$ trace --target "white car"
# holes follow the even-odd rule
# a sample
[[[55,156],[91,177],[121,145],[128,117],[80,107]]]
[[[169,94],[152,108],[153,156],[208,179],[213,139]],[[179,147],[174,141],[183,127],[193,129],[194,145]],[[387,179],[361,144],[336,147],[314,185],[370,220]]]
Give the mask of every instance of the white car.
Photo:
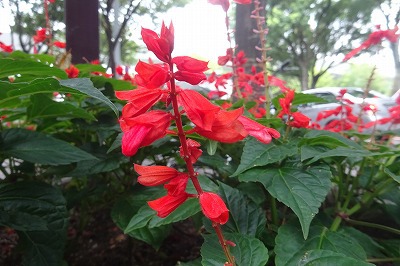
[[[311,103],[298,106],[299,111],[311,118],[312,122],[318,123],[323,127],[334,120],[339,120],[340,118],[333,116],[328,117],[317,122],[317,117],[320,112],[332,110],[340,106],[340,102],[337,99],[341,90],[346,89],[346,93],[343,95],[343,99],[351,102],[354,104],[349,104],[353,109],[354,116],[359,116],[362,106],[368,106],[370,110],[376,110],[374,111],[362,111],[361,117],[364,123],[378,120],[385,117],[389,117],[388,107],[389,108],[396,105],[395,100],[376,91],[370,90],[368,94],[364,96],[364,90],[360,88],[349,87],[345,88],[341,87],[322,87],[324,88],[319,88],[302,91],[305,94],[311,94],[324,99],[328,102],[326,103]],[[387,130],[389,126],[388,124],[383,125],[377,124],[376,126],[378,130]]]

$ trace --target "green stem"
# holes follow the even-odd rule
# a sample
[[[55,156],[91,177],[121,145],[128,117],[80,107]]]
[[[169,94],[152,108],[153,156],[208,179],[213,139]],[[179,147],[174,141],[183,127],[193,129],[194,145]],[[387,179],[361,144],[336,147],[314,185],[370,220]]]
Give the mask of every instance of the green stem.
[[[363,226],[368,227],[375,228],[390,232],[396,234],[400,235],[400,230],[390,227],[378,224],[362,221],[355,220],[348,218],[344,220],[351,224]]]
[[[336,216],[330,228],[330,230],[334,232],[337,231],[337,230],[339,227],[341,223],[342,219],[340,216]]]
[[[274,225],[279,226],[279,219],[277,209],[277,205],[276,200],[271,194],[271,218]]]
[[[389,262],[400,261],[400,257],[396,257],[392,258],[374,258],[368,259],[365,261],[373,263],[382,262]]]

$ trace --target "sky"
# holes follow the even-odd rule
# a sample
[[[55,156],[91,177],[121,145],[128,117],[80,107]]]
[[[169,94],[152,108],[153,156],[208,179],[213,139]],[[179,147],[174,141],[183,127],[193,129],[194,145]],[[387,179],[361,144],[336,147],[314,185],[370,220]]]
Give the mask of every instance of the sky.
[[[211,66],[216,64],[218,56],[224,55],[226,50],[229,46],[226,35],[225,21],[225,14],[220,6],[208,4],[206,0],[193,0],[183,8],[173,8],[164,15],[162,17],[167,25],[172,21],[175,29],[175,43],[174,56],[183,55],[191,56],[205,60],[209,60]],[[391,77],[394,76],[394,66],[390,49],[384,49],[374,56],[364,55],[356,59],[352,59],[350,63],[366,63],[376,65],[381,74]],[[135,39],[141,44],[140,33],[140,26],[154,30],[158,33],[159,31],[150,20],[143,17],[138,22],[139,27],[130,29]],[[0,32],[6,33],[10,31],[8,25],[12,18],[8,11],[0,8]],[[342,64],[339,68],[333,70],[335,72],[341,72],[346,70],[346,64]],[[373,15],[373,24],[378,24],[381,19],[378,15]],[[8,7],[8,0],[3,0],[4,6]],[[383,43],[384,47],[388,47],[388,43]],[[0,34],[0,41],[2,40]]]

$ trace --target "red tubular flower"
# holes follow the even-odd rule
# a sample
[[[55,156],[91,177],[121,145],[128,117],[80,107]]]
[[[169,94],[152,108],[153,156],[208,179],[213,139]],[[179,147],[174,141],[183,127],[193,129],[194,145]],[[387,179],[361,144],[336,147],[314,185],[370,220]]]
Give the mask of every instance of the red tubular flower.
[[[227,9],[228,11],[230,5],[229,0],[208,0],[208,3],[215,5],[220,5],[222,7],[225,12],[227,12]]]
[[[153,31],[148,29],[142,28],[141,34],[144,42],[149,50],[155,54],[157,58],[164,62],[169,62],[171,59],[171,54],[174,48],[174,30],[172,21],[169,28],[167,28],[163,21],[160,37]]]
[[[174,196],[178,196],[181,194],[185,193],[186,188],[189,177],[187,174],[180,173],[177,177],[173,178],[170,182],[164,185],[164,188],[168,191],[168,195]]]
[[[221,109],[216,115],[214,120],[210,131],[204,129],[199,127],[195,127],[195,132],[207,138],[218,141],[228,143],[233,143],[241,140],[245,138],[248,134],[243,125],[238,119],[243,113],[243,107],[235,110],[230,111],[226,111]]]
[[[271,142],[272,138],[278,138],[280,137],[280,133],[276,130],[275,129],[266,127],[244,116],[240,116],[238,120],[242,123],[244,127],[249,134],[250,135],[254,137],[261,142],[267,144]]]
[[[122,153],[126,156],[132,156],[136,153],[139,148],[149,145],[156,140],[161,138],[165,136],[171,120],[170,114],[160,111],[151,111],[132,118],[124,118],[124,117],[120,119],[120,125],[124,133],[122,139]]]
[[[47,37],[46,30],[47,29],[44,28],[40,29],[36,31],[36,35],[34,36],[33,37],[35,43],[39,43],[45,41]]]
[[[311,119],[305,115],[299,112],[295,112],[291,114],[292,121],[289,121],[289,125],[293,127],[300,128],[308,128],[310,123]]]
[[[123,68],[121,65],[118,65],[115,70],[118,75],[122,76],[124,74],[123,71],[124,73]]]
[[[280,106],[283,108],[277,116],[281,118],[284,116],[282,115],[290,115],[291,111],[290,111],[292,100],[293,102],[294,96],[294,90],[291,90],[287,91],[284,97],[279,99]]]
[[[65,71],[67,74],[69,78],[77,78],[79,74],[79,68],[78,70],[75,66],[71,65],[69,68],[65,69]]]
[[[192,164],[194,164],[202,154],[202,150],[200,149],[199,149],[201,145],[196,141],[191,139],[187,139],[187,143],[190,160]],[[182,146],[180,148],[180,154],[183,158],[184,155],[184,152]]]
[[[176,170],[176,169],[170,167],[164,166],[143,166],[136,164],[134,164],[134,170],[140,175],[138,178],[138,182],[143,185],[146,186],[157,186],[165,183],[176,177],[181,173]]]
[[[177,66],[178,70],[192,72],[194,73],[199,72],[203,72],[209,69],[208,66],[208,62],[200,60],[187,56],[179,56],[177,57],[173,57],[172,62]]]
[[[181,90],[177,96],[178,101],[179,105],[183,106],[184,110],[191,121],[197,126],[205,130],[210,131],[216,115],[221,108],[213,104],[198,92],[193,90]]]
[[[10,53],[14,50],[13,49],[12,45],[7,45],[2,42],[0,42],[0,49],[4,52]]]
[[[163,95],[162,90],[158,89],[154,89],[138,88],[138,89],[127,91],[116,91],[115,94],[118,99],[123,100],[128,100],[128,103],[123,107],[122,112],[122,117],[127,118],[137,116],[144,113],[152,107]]]
[[[139,61],[135,68],[137,75],[135,75],[135,80],[138,85],[150,89],[158,88],[164,84],[169,80],[170,80],[171,76],[168,64],[149,64]]]
[[[199,200],[200,204],[203,214],[213,222],[216,223],[220,224],[224,224],[228,221],[229,217],[229,211],[224,202],[219,195],[216,194],[211,192],[204,192],[199,195]]]
[[[174,73],[175,80],[176,79],[180,81],[184,81],[192,85],[196,85],[200,83],[202,81],[207,79],[205,74],[201,72],[194,72],[182,71],[180,70]]]
[[[151,208],[157,212],[157,217],[158,215],[161,219],[167,216],[176,209],[182,204],[184,203],[189,196],[187,193],[183,193],[176,196],[167,195],[158,199],[151,201],[148,202],[148,204]]]
[[[66,43],[64,42],[56,41],[52,44],[55,46],[59,48],[65,48],[66,47]]]

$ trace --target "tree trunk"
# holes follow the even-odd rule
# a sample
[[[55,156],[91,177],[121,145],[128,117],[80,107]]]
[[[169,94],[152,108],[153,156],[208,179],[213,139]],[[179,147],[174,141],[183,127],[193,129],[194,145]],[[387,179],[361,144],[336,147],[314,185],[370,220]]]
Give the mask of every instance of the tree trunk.
[[[79,0],[66,0],[65,3],[66,38],[67,47],[67,51],[71,50],[73,64],[82,63],[93,60],[99,59],[99,22],[98,11],[99,7],[98,0],[87,0],[83,1]]]
[[[256,66],[258,71],[262,71],[258,64],[256,59],[261,57],[261,51],[255,49],[256,46],[261,47],[260,41],[258,33],[256,33],[252,30],[257,29],[257,23],[255,19],[251,17],[251,12],[255,9],[253,1],[252,4],[243,5],[238,3],[236,6],[235,44],[237,45],[236,52],[244,51],[248,60],[245,67],[248,74],[252,66]],[[253,86],[253,91],[252,98],[257,99],[261,96],[265,96],[265,88],[258,86]],[[266,4],[266,0],[259,0],[261,9],[260,14],[264,19],[266,14],[265,10]]]
[[[306,62],[303,62],[299,61],[298,63],[300,70],[299,68],[300,73],[300,77],[301,89],[303,91],[309,89],[309,79],[308,66]]]

